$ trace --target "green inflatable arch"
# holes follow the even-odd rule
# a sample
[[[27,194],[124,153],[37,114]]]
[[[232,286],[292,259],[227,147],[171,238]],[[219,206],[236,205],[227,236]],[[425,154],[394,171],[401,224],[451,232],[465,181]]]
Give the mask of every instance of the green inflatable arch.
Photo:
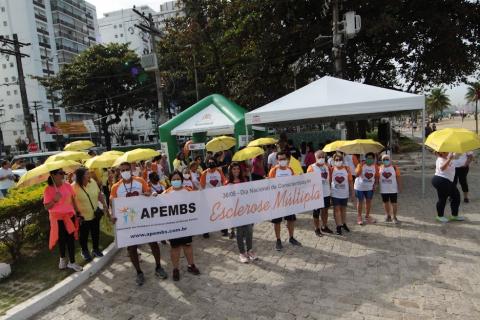
[[[159,136],[162,148],[168,157],[170,167],[172,167],[172,163],[179,150],[177,145],[176,136],[191,136],[194,143],[206,142],[207,136],[212,136],[228,134],[232,134],[237,140],[237,149],[239,146],[240,136],[245,135],[246,131],[244,117],[246,110],[232,101],[219,94],[214,94],[204,98],[159,127]]]

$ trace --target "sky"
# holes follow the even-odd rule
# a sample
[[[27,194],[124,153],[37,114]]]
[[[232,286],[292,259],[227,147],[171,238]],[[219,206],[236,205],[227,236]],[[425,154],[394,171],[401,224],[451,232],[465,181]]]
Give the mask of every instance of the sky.
[[[168,0],[143,0],[139,1],[135,0],[117,0],[113,1],[109,0],[86,0],[96,6],[97,14],[98,19],[102,17],[104,13],[121,9],[132,8],[134,5],[139,6],[146,5],[150,6],[153,10],[158,11],[160,4],[165,2]],[[467,90],[467,86],[461,85],[453,88],[444,87],[447,89],[447,94],[450,96],[451,104],[455,106],[462,106],[466,103],[464,98]]]

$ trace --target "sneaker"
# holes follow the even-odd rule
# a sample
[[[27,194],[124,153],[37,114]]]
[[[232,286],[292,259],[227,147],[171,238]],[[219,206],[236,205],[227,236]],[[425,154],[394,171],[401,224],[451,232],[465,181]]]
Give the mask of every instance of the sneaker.
[[[289,240],[289,243],[295,246],[302,246],[302,244],[293,237],[292,236]]]
[[[172,279],[175,281],[179,281],[180,280],[180,276],[179,269],[173,269]]]
[[[235,232],[232,230],[229,236],[229,239],[231,239],[235,238]]]
[[[89,262],[93,260],[92,257],[88,251],[82,251],[81,254],[82,258],[87,262]]]
[[[336,234],[338,235],[342,235],[342,226],[337,226],[336,229]]]
[[[370,216],[369,216],[367,217],[366,218],[367,224],[375,224],[377,222],[376,219]]]
[[[282,243],[280,239],[277,239],[276,242],[275,248],[277,251],[281,251],[283,248],[283,247]]]
[[[137,273],[136,278],[136,283],[138,286],[142,286],[144,284],[145,280],[143,272],[139,273]]]
[[[329,226],[325,226],[321,228],[321,231],[322,233],[333,234],[333,231],[332,230],[327,227]]]
[[[357,219],[357,224],[359,225],[363,225],[364,224],[363,220],[361,216],[358,216]]]
[[[323,235],[320,230],[321,229],[316,229],[315,232],[316,236],[320,237],[324,236]]]
[[[258,258],[252,250],[251,250],[247,252],[248,258],[252,261],[258,260]]]
[[[200,273],[199,269],[194,265],[196,264],[191,264],[193,265],[188,266],[187,270],[188,272],[193,274],[195,275],[199,275]]]
[[[400,222],[395,216],[392,220],[394,224],[400,224]]]
[[[92,256],[95,257],[96,257],[100,258],[104,256],[102,252],[99,250],[93,250],[92,252]]]
[[[443,223],[447,223],[449,220],[445,217],[436,216],[436,221]]]
[[[345,222],[342,226],[342,227],[345,231],[350,232],[350,230],[346,224]]]
[[[229,236],[228,231],[227,229],[221,231],[223,237],[228,237]]]
[[[161,266],[157,266],[155,270],[155,275],[160,278],[163,279],[167,279],[168,276],[164,269]]]
[[[77,272],[79,272],[83,271],[83,267],[82,267],[75,263],[68,263],[67,266],[67,268],[71,269]]]
[[[469,198],[464,198],[464,203],[469,203]]]
[[[449,219],[449,221],[463,221],[466,219],[462,216],[450,216]]]
[[[392,222],[392,219],[390,215],[385,215],[385,222],[388,222],[386,223],[391,222]]]
[[[210,237],[209,233],[204,233],[203,236],[203,238],[208,239]]]
[[[62,270],[67,268],[67,259],[65,258],[60,258],[59,265],[59,269]]]
[[[248,263],[249,261],[249,259],[246,254],[239,254],[239,259],[241,263]]]

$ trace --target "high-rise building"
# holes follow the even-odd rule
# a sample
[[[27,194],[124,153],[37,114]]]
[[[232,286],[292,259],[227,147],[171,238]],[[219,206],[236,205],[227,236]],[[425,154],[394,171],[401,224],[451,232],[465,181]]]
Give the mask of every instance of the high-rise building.
[[[169,19],[184,15],[183,9],[179,0],[172,0],[174,1],[169,1],[165,2],[160,5],[159,11],[155,16],[155,22],[156,26],[159,30],[163,30],[165,28],[166,22]]]
[[[42,128],[45,123],[57,121],[65,118],[65,111],[57,106],[52,106],[46,91],[33,76],[48,76],[57,73],[62,65],[70,62],[75,55],[83,51],[89,46],[95,44],[98,31],[95,7],[83,0],[0,0],[0,35],[12,40],[12,34],[17,34],[20,41],[31,45],[22,48],[22,52],[30,56],[21,59],[25,77],[28,100],[31,106],[35,100],[42,107],[38,111],[38,117],[32,125],[35,140],[38,144],[37,121],[40,129],[41,150],[52,150],[56,148],[54,136],[45,133]],[[0,55],[0,131],[3,137],[3,146],[15,149],[17,139],[27,140],[23,121],[23,114],[17,70],[14,56]],[[32,108],[31,113],[35,114]]]

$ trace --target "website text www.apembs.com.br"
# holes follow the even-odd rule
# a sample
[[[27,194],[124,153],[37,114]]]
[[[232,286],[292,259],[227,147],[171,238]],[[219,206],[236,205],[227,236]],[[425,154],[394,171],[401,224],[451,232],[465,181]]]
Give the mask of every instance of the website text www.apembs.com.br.
[[[166,230],[162,230],[153,232],[134,234],[130,235],[130,238],[138,238],[149,237],[159,235],[168,234],[173,233],[186,231],[187,229],[186,227],[183,227],[174,229]]]

